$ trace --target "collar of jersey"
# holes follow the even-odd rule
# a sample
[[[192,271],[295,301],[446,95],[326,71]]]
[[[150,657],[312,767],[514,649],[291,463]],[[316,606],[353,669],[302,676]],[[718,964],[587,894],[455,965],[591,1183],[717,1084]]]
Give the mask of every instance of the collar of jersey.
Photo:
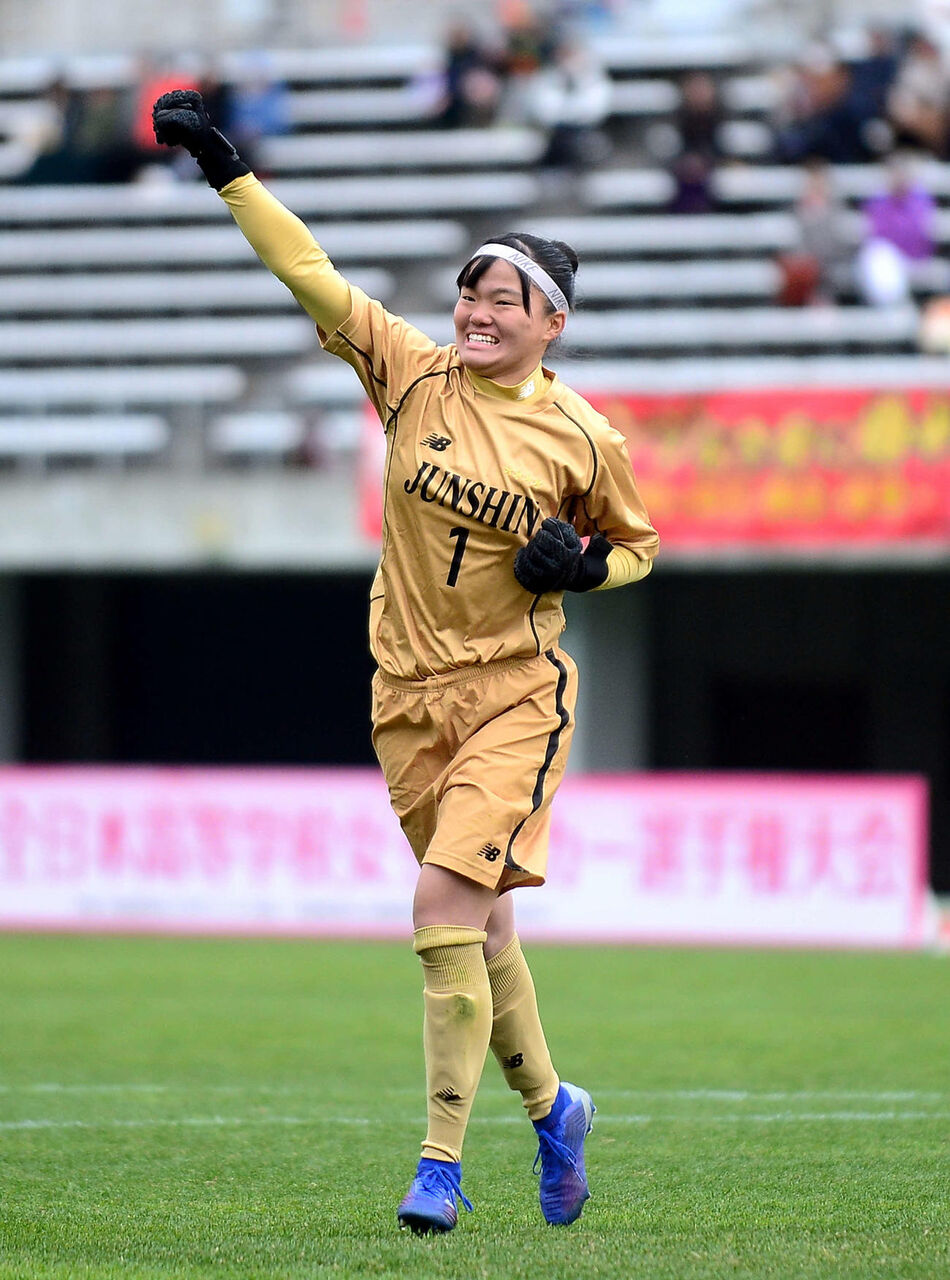
[[[466,369],[466,371],[476,391],[495,398],[527,404],[531,404],[540,399],[550,388],[551,380],[540,363],[527,378],[512,386],[507,386],[480,376]],[[533,380],[534,389],[526,393],[528,386]]]

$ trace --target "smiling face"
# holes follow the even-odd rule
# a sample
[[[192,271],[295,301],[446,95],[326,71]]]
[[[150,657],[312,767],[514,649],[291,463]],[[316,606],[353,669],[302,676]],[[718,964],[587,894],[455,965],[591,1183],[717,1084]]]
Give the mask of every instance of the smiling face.
[[[566,317],[563,311],[551,312],[543,294],[532,284],[530,293],[531,311],[524,310],[521,275],[512,264],[502,259],[495,259],[475,284],[462,286],[454,314],[456,343],[463,365],[472,372],[511,387],[527,378],[537,366],[550,342],[562,332]]]

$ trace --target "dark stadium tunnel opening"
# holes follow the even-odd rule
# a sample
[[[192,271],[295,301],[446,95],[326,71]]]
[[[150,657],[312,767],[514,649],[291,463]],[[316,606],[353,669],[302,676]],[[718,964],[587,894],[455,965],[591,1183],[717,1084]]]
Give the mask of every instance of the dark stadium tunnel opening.
[[[232,765],[368,764],[374,762],[369,730],[369,687],[372,665],[366,642],[366,606],[370,579],[362,575],[186,573],[176,574],[30,575],[23,583],[22,606],[25,659],[22,686],[22,757],[29,762]]]
[[[885,575],[873,568],[848,572],[818,567],[730,571],[705,568],[654,574],[650,587],[650,767],[663,770],[716,770],[913,775],[924,779],[929,789],[930,881],[939,893],[950,889],[950,611],[946,608],[950,579],[944,568],[907,566]]]
[[[872,767],[869,692],[858,684],[819,681],[718,678],[711,689],[712,763],[716,768],[792,770],[806,772],[862,771]]]

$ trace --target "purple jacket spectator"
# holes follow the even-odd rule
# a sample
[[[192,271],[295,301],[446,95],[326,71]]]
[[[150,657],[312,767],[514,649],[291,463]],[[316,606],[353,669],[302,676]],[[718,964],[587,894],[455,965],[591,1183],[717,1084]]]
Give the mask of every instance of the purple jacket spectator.
[[[920,186],[910,185],[896,188],[870,199],[865,206],[868,239],[884,239],[898,248],[905,257],[911,260],[922,260],[932,257],[935,251],[933,232],[935,205],[933,198]]]

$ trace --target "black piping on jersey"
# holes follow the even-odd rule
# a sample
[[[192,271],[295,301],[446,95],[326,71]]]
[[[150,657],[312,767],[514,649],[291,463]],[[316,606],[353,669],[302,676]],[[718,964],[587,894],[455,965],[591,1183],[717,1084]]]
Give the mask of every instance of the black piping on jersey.
[[[542,597],[539,593],[534,598],[528,614],[528,619],[535,642],[536,646],[536,656],[540,656],[541,652],[540,638],[535,623],[535,613]]]
[[[565,501],[575,502],[579,497],[584,506],[585,512],[596,533],[600,531],[596,521],[591,519],[586,507],[585,499],[592,491],[596,482],[599,471],[599,461],[596,448],[590,435],[583,425],[575,418],[566,411],[560,403],[555,402],[554,406],[582,433],[587,441],[591,451],[592,463],[592,473],[590,482],[586,490],[580,495],[573,495],[569,498],[563,500],[558,509],[559,518]],[[542,597],[539,593],[533,600],[528,616],[536,647],[536,655],[540,657],[541,651],[540,638],[535,625],[535,613]]]
[[[551,765],[558,751],[562,734],[571,719],[563,700],[568,678],[567,668],[552,650],[547,650],[544,655],[559,673],[555,693],[555,708],[558,715],[558,723],[549,736],[544,758],[538,772],[532,796],[531,810],[516,826],[509,839],[505,854],[505,865],[513,870],[524,871],[514,860],[512,853],[513,844],[530,816],[539,809],[544,797],[544,785]]]
[[[554,406],[572,423],[581,431],[588,443],[592,458],[592,474],[590,483],[587,488],[580,496],[585,499],[594,488],[599,470],[599,461],[596,448],[590,435],[583,425],[566,411],[560,403],[555,402]]]
[[[391,424],[395,430],[398,417],[408,397],[416,387],[426,380],[435,377],[447,377],[454,371],[461,368],[461,365],[451,365],[444,369],[440,369],[419,375],[406,389],[403,393],[395,407],[389,407],[389,417],[386,424],[387,429]]]
[[[603,536],[599,525],[596,519],[591,514],[586,504],[585,495],[581,495],[571,499],[572,503],[580,502],[584,510],[585,515],[595,534],[599,534]],[[570,522],[573,523],[573,515]]]
[[[392,436],[389,447],[387,464],[383,482],[383,493],[382,526],[385,531],[389,489],[389,481],[395,448],[395,438],[398,427],[398,421],[399,415],[408,397],[419,384],[430,378],[443,376],[447,378],[455,369],[460,369],[462,365],[450,365],[447,369],[434,371],[420,375],[406,389],[401,396],[396,406],[387,406],[389,414],[385,426],[387,431],[392,427]]]
[[[377,375],[373,367],[372,356],[354,343],[349,337],[337,330],[337,336],[365,361],[368,367],[368,371],[375,382],[382,386],[385,386],[385,380]]]
[[[594,488],[599,472],[599,458],[593,440],[583,424],[566,411],[560,403],[555,402],[554,406],[583,434],[588,443],[591,452],[592,462],[592,474],[590,482],[586,490],[582,494],[572,496],[572,501],[580,500],[589,521],[596,533],[601,533],[596,520],[592,519],[586,505],[586,499]],[[563,501],[558,513],[563,509]]]

